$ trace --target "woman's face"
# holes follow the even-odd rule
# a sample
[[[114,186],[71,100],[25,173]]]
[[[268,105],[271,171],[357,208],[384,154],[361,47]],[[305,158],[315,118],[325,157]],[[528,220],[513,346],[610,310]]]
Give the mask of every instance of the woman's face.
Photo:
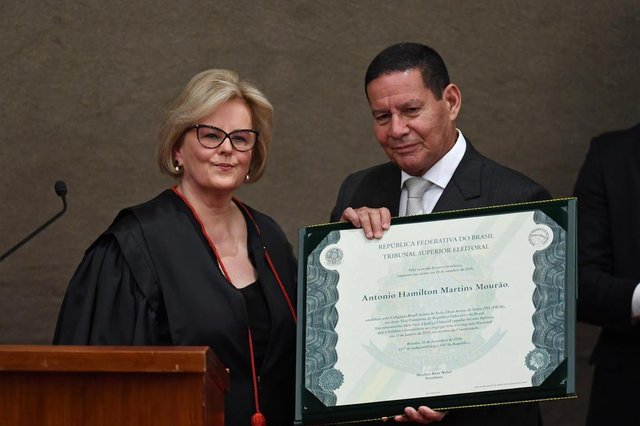
[[[180,184],[192,191],[205,194],[211,191],[226,195],[231,193],[242,184],[249,170],[253,149],[243,152],[236,150],[227,137],[221,145],[213,149],[204,147],[198,140],[196,129],[190,129],[184,134],[182,143],[173,156],[183,168],[183,175]],[[252,129],[252,118],[251,111],[243,99],[232,99],[222,104],[211,113],[199,120],[197,124],[212,125],[229,133],[237,129]]]

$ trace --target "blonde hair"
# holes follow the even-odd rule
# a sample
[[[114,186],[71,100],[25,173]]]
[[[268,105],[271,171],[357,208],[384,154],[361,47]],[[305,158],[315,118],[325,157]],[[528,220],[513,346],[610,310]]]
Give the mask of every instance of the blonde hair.
[[[182,177],[182,170],[177,171],[173,163],[173,154],[182,142],[184,133],[188,128],[213,111],[222,104],[232,99],[241,99],[246,102],[251,112],[253,128],[259,131],[259,137],[253,149],[249,177],[246,183],[253,183],[260,179],[266,169],[266,160],[272,137],[272,124],[273,106],[253,83],[245,80],[241,80],[236,72],[222,69],[211,69],[201,72],[192,78],[175,101],[173,108],[169,110],[160,130],[159,143],[157,154],[157,162],[161,171],[177,178]]]

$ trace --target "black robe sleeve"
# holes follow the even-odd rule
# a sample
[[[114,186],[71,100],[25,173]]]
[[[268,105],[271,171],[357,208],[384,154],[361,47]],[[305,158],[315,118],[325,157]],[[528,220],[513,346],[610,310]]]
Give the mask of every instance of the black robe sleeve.
[[[144,255],[144,248],[137,243],[138,239],[129,230],[125,233],[109,232],[102,235],[87,251],[70,282],[60,311],[53,340],[53,344],[92,345],[162,345],[171,344],[168,332],[163,332],[166,328],[166,314],[162,305],[158,299],[159,290],[155,275],[151,273]]]

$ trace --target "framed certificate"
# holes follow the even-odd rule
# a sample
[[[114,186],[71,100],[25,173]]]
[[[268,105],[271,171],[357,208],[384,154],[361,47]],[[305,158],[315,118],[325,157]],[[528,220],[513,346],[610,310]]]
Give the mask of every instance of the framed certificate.
[[[380,240],[366,240],[362,231],[344,222],[304,227],[299,231],[299,275],[296,386],[296,424],[320,424],[379,419],[402,413],[405,406],[426,405],[436,409],[453,409],[473,406],[526,402],[575,396],[576,202],[575,198],[396,218]]]

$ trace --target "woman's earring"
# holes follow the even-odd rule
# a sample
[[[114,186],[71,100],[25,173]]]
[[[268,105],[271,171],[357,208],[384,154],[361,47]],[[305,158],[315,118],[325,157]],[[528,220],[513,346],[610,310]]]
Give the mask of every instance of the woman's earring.
[[[176,173],[180,173],[181,169],[180,162],[179,164],[178,160],[174,160],[174,166]]]
[[[250,179],[250,175],[248,171],[245,177],[245,181],[249,181]]]

